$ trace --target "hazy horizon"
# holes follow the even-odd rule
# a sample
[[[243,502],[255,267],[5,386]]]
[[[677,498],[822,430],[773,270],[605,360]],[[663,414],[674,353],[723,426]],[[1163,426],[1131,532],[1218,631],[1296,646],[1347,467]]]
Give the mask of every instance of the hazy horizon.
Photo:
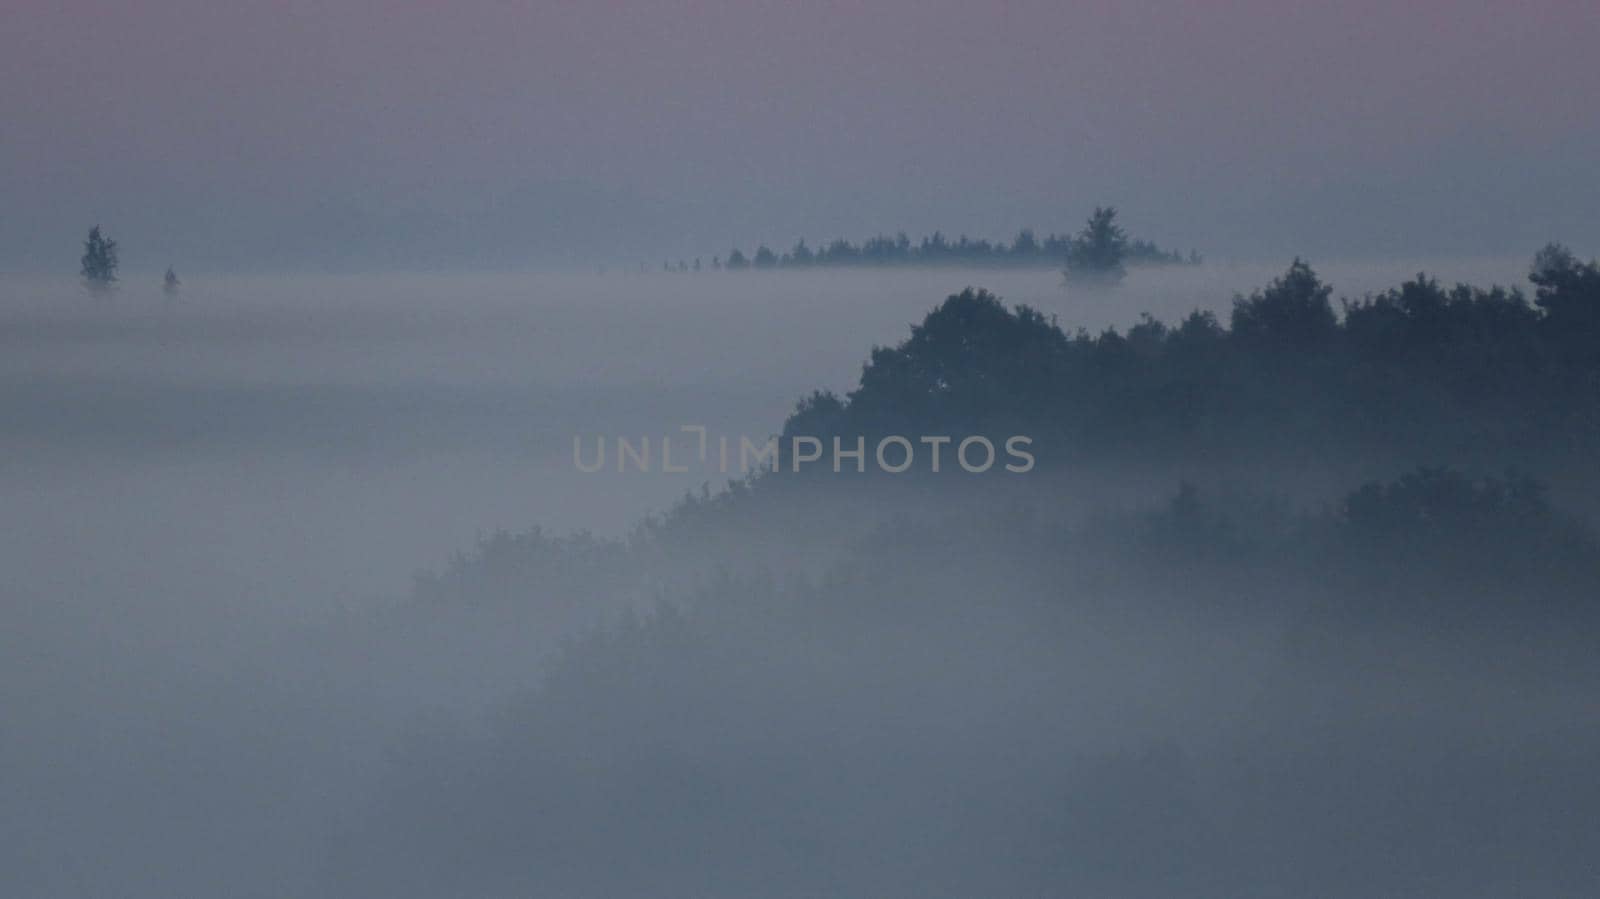
[[[1094,203],[1117,204],[1134,234],[1224,260],[1526,253],[1552,239],[1592,251],[1600,242],[1600,188],[1591,176],[1600,123],[1572,111],[1600,89],[1600,68],[1586,62],[1600,25],[1585,3],[1297,5],[1254,1],[1201,8],[1175,3],[897,2],[871,5],[692,2],[574,5],[470,2],[441,9],[382,0],[334,6],[308,2],[225,8],[184,0],[125,6],[88,0],[23,0],[0,14],[0,271],[71,272],[86,227],[99,222],[122,243],[127,271],[351,271],[659,265],[661,260],[725,254],[729,248],[905,231],[1007,237],[1019,229],[1074,231]]]
[[[1600,655],[1600,143],[1595,2],[843,0],[271,0],[12,0],[0,7],[0,897],[158,899],[1014,899],[1075,895],[1138,899],[1591,899],[1600,893]]]

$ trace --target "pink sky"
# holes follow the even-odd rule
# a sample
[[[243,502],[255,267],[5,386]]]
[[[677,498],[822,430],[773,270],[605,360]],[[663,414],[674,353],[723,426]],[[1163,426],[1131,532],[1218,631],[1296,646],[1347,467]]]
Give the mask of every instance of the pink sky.
[[[730,241],[940,228],[992,236],[1023,226],[1071,228],[1093,202],[1115,202],[1144,234],[1221,253],[1374,254],[1393,242],[1426,250],[1531,252],[1528,242],[1557,238],[1600,252],[1599,125],[1589,108],[1600,93],[1600,13],[1592,2],[1383,3],[713,2],[272,2],[10,0],[0,21],[0,267],[49,269],[55,246],[97,219],[160,251],[225,265],[240,258],[218,230],[280,249],[284,266],[326,242],[345,240],[354,259],[386,240],[426,256],[430,248],[508,239],[493,257],[510,262],[522,245],[531,259],[723,251]]]

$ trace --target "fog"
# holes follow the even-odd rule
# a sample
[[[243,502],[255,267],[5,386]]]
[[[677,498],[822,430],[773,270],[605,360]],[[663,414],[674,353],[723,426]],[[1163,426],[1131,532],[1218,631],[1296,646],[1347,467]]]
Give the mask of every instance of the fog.
[[[1234,295],[1266,283],[1282,266],[1213,266],[1198,270],[1141,270],[1117,293],[1063,290],[1059,272],[936,270],[760,273],[192,278],[177,299],[164,297],[154,279],[122,285],[110,299],[89,298],[75,278],[0,278],[0,400],[4,408],[5,484],[28,525],[12,527],[19,561],[50,547],[121,548],[137,561],[177,550],[223,572],[315,574],[323,590],[344,598],[400,589],[413,569],[436,566],[483,531],[534,527],[618,534],[702,483],[722,484],[721,472],[583,475],[572,464],[572,438],[663,436],[689,424],[756,440],[778,431],[796,399],[815,389],[849,389],[872,345],[893,343],[947,294],[973,284],[1059,317],[1065,328],[1127,328],[1144,312],[1172,321],[1197,308],[1225,313]],[[1447,282],[1521,284],[1527,261],[1521,257],[1324,266],[1340,294],[1352,297],[1393,286],[1423,268]],[[275,600],[326,602],[295,588]]]
[[[1462,4],[982,0],[783,3],[743,0],[200,1],[10,0],[0,5],[0,898],[1023,897],[1591,897],[1599,894],[1600,480],[1600,119],[1581,112],[1600,89],[1592,0]]]
[[[190,277],[175,297],[136,277],[101,296],[66,278],[0,276],[0,771],[0,893],[21,896],[1414,896],[1593,895],[1600,842],[1592,563],[1595,480],[1570,457],[1436,442],[1422,458],[1373,451],[1339,462],[1289,449],[1259,459],[1213,454],[1161,465],[1115,454],[1025,477],[887,484],[826,478],[725,492],[722,471],[579,472],[572,439],[674,435],[684,425],[765,441],[812,390],[852,391],[875,347],[898,345],[946,296],[975,285],[1092,334],[1210,309],[1225,321],[1235,299],[1278,278],[1287,263],[1136,269],[1113,291],[1063,287],[1059,271],[926,269],[675,273]],[[1353,550],[1367,534],[1336,510],[1349,490],[1436,463],[1494,475],[1516,466],[1557,487],[1547,514],[1482,524],[1508,555],[1420,541],[1412,557]],[[1316,263],[1335,295],[1359,300],[1426,271],[1446,283],[1526,285],[1527,256]],[[1198,483],[1205,520],[1193,518],[1179,483]]]

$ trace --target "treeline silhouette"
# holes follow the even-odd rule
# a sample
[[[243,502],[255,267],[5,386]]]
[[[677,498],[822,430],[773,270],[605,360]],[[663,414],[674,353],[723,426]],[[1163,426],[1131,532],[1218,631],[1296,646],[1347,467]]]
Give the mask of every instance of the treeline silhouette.
[[[1557,244],[1539,251],[1529,275],[1535,289],[1532,301],[1519,289],[1444,286],[1424,274],[1380,294],[1333,304],[1331,288],[1301,259],[1263,289],[1236,297],[1226,324],[1209,311],[1196,311],[1173,326],[1146,315],[1126,331],[1067,332],[1052,318],[1024,305],[1011,309],[986,290],[966,289],[935,308],[898,346],[873,348],[857,388],[843,397],[821,391],[803,400],[784,426],[784,436],[872,438],[896,434],[1026,434],[1032,436],[1042,465],[1106,449],[1169,456],[1216,451],[1336,453],[1357,445],[1429,459],[1435,450],[1480,447],[1529,450],[1600,446],[1600,269]]]
[[[912,554],[966,553],[959,529],[1028,547],[1029,561],[1006,576],[1062,574],[1037,560],[1064,556],[1066,545],[1097,547],[1091,561],[1136,551],[1162,560],[1138,571],[1171,574],[1171,596],[1200,593],[1218,600],[1259,595],[1257,576],[1287,563],[1326,592],[1320,604],[1359,617],[1366,602],[1392,610],[1432,604],[1506,610],[1511,599],[1569,610],[1600,583],[1594,534],[1550,505],[1542,484],[1521,473],[1485,479],[1462,473],[1521,469],[1576,487],[1577,508],[1594,497],[1593,454],[1600,446],[1600,266],[1554,244],[1538,252],[1529,275],[1535,291],[1441,285],[1423,274],[1393,289],[1335,305],[1332,289],[1301,259],[1262,289],[1235,298],[1227,323],[1199,310],[1172,327],[1147,316],[1126,331],[1068,332],[1040,312],[971,288],[946,299],[894,347],[874,347],[856,389],[843,396],[820,390],[800,401],[779,436],[874,440],[885,435],[1030,435],[1040,469],[1028,475],[993,474],[986,485],[949,463],[940,490],[926,490],[926,469],[892,475],[814,464],[795,474],[787,465],[687,497],[664,515],[646,520],[625,540],[497,535],[443,574],[419,579],[417,595],[431,605],[532,602],[561,617],[595,611],[593,587],[626,605],[657,594],[665,580],[692,584],[700,547],[724,546],[729,565],[779,569],[797,555],[826,562],[862,548],[874,521],[897,520],[891,545]],[[1086,529],[1037,518],[1040,508],[1097,509],[1105,494],[1083,493],[1084,482],[1235,478],[1268,497],[1310,482],[1324,500],[1352,469],[1413,473],[1348,492],[1321,513],[1305,515],[1270,505],[1231,510],[1186,486],[1157,515]],[[907,529],[906,523],[948,514],[963,508],[960,519],[941,532]]]
[[[1551,508],[1534,484],[1427,469],[1356,489],[1325,511],[1272,518],[1226,497],[1183,487],[1164,504],[1075,524],[1021,512],[990,519],[951,503],[940,516],[889,521],[814,578],[727,572],[563,644],[536,687],[481,729],[420,729],[398,757],[382,802],[342,846],[336,862],[347,896],[393,892],[392,884],[425,884],[428,894],[529,893],[554,886],[574,895],[763,895],[779,877],[786,895],[1013,895],[1019,865],[999,847],[1026,845],[1047,864],[1025,870],[1032,893],[1182,894],[1239,895],[1261,880],[1259,857],[1228,852],[1242,840],[1273,847],[1289,876],[1283,892],[1367,896],[1373,870],[1409,883],[1429,866],[1367,826],[1404,784],[1406,826],[1482,853],[1534,854],[1552,869],[1584,871],[1590,845],[1559,839],[1581,815],[1592,735],[1555,753],[1508,754],[1519,718],[1477,684],[1484,672],[1517,685],[1514,698],[1580,696],[1594,676],[1587,640],[1595,622],[1600,547],[1593,534]],[[520,547],[557,570],[592,565],[597,547],[534,535]],[[1339,864],[1321,867],[1322,839],[1279,839],[1312,806],[1341,834]],[[485,584],[527,574],[499,538],[466,563]],[[612,563],[654,564],[649,546],[607,540]],[[1492,799],[1493,814],[1522,822],[1512,833],[1467,814]],[[539,607],[550,582],[524,580],[523,607]],[[1411,748],[1467,746],[1478,762]],[[740,536],[711,543],[737,564]],[[1230,797],[1228,827],[1217,827],[1217,794]],[[767,508],[766,530],[784,527],[783,508]],[[1401,741],[1406,752],[1373,752],[1376,740]],[[1478,871],[1450,882],[1464,891]],[[505,616],[483,616],[504,632]]]
[[[477,671],[499,683],[515,672],[477,667],[496,638],[525,660],[533,643],[569,633],[522,698],[475,727],[421,726],[393,758],[381,797],[329,860],[342,895],[421,894],[717,895],[1243,895],[1270,879],[1276,895],[1369,896],[1375,883],[1428,884],[1438,895],[1512,891],[1534,870],[1562,894],[1583,895],[1597,840],[1572,838],[1572,821],[1592,819],[1594,731],[1579,726],[1600,673],[1591,646],[1600,609],[1600,538],[1527,475],[1405,463],[1322,494],[1321,505],[1281,503],[1263,472],[1238,489],[1185,482],[1218,447],[1279,454],[1300,481],[1360,440],[1412,459],[1497,444],[1500,459],[1533,460],[1538,447],[1568,447],[1592,470],[1600,347],[1600,268],[1552,245],[1534,260],[1534,294],[1415,281],[1334,307],[1331,289],[1301,260],[1263,289],[1237,298],[1226,324],[1201,311],[1172,327],[1147,317],[1125,332],[1068,333],[1044,315],[973,289],[948,298],[898,346],[875,348],[855,392],[809,396],[786,424],[786,434],[1034,432],[1041,463],[1073,456],[1123,463],[1143,446],[1167,454],[1137,473],[1098,465],[1074,488],[1071,465],[1000,481],[758,477],[690,497],[624,539],[497,534],[416,585],[413,628],[430,652],[396,641],[408,670]],[[1080,508],[1078,488],[1116,478],[1161,481],[1139,504]],[[439,622],[452,612],[476,628],[452,646]]]
[[[416,585],[425,606],[536,604],[544,614],[582,619],[660,596],[665,583],[694,584],[704,546],[728,548],[717,564],[733,570],[780,570],[798,556],[827,563],[870,548],[872,523],[894,519],[876,546],[920,555],[967,552],[969,540],[999,539],[1027,550],[1007,577],[1062,575],[1044,561],[1087,546],[1086,560],[1144,556],[1139,572],[1171,577],[1169,592],[1215,598],[1261,596],[1259,575],[1289,564],[1340,615],[1435,604],[1539,612],[1529,602],[1569,610],[1600,583],[1594,533],[1550,504],[1543,484],[1522,473],[1486,478],[1463,473],[1520,469],[1578,488],[1577,507],[1594,498],[1593,453],[1600,448],[1600,266],[1554,244],[1538,252],[1531,270],[1532,298],[1513,288],[1444,287],[1422,274],[1392,290],[1334,305],[1332,289],[1301,259],[1264,288],[1236,297],[1227,324],[1201,310],[1172,327],[1147,316],[1126,331],[1068,332],[1044,314],[973,288],[949,297],[894,347],[874,347],[857,388],[843,397],[821,390],[800,401],[779,435],[871,440],[882,435],[1030,434],[1040,470],[1025,476],[995,473],[988,484],[947,463],[947,480],[932,491],[918,474],[856,476],[815,463],[796,475],[786,466],[687,496],[664,515],[645,520],[625,539],[498,534]],[[1242,472],[1247,487],[1269,497],[1313,482],[1313,498],[1341,497],[1320,512],[1296,513],[1279,504],[1230,507],[1186,485],[1155,515],[1102,519],[1089,528],[1050,519],[1051,511],[1116,507],[1083,487],[1115,480],[1229,479]],[[1412,473],[1348,490],[1350,469]],[[950,514],[957,519],[929,530],[906,525]]]
[[[1600,535],[1583,519],[1551,504],[1546,483],[1516,471],[1475,478],[1455,468],[1420,466],[1389,480],[1368,481],[1314,510],[1297,512],[1267,494],[1207,492],[1184,480],[1159,505],[1080,517],[1050,512],[1049,497],[1008,498],[960,511],[961,501],[917,521],[894,513],[861,532],[841,527],[828,538],[846,547],[826,580],[838,586],[865,572],[854,567],[896,558],[925,561],[928,548],[959,545],[986,552],[1001,546],[1014,577],[1030,570],[1048,580],[1064,574],[1043,559],[1070,560],[1081,575],[1089,559],[1112,566],[1117,581],[1152,596],[1202,595],[1222,607],[1272,606],[1284,582],[1259,579],[1264,572],[1293,573],[1299,595],[1315,598],[1306,608],[1320,615],[1403,618],[1472,603],[1475,609],[1513,597],[1520,605],[1503,611],[1539,617],[1600,614]],[[546,613],[563,616],[601,596],[637,601],[662,598],[663,563],[717,535],[716,545],[741,546],[760,527],[794,527],[809,520],[782,505],[794,497],[737,482],[721,493],[688,494],[663,516],[648,519],[625,538],[551,534],[539,528],[482,536],[471,552],[456,554],[443,572],[418,574],[412,595],[426,605],[542,603]],[[718,562],[721,575],[744,577],[767,570],[761,565],[740,567],[736,553]],[[703,574],[686,582],[692,591],[704,586]],[[822,509],[840,508],[827,498]]]
[[[1062,268],[1087,255],[1106,267],[1137,266],[1194,265],[1204,261],[1198,252],[1190,251],[1187,255],[1164,249],[1149,240],[1127,238],[1118,228],[1108,242],[1106,229],[1114,228],[1115,208],[1097,208],[1088,228],[1078,235],[1049,234],[1040,239],[1032,229],[1022,229],[1010,242],[971,238],[964,234],[952,239],[938,231],[914,241],[904,232],[874,235],[858,244],[842,238],[812,248],[803,238],[787,251],[775,250],[762,243],[748,256],[742,249],[734,248],[725,259],[715,255],[710,265],[713,270],[784,269],[823,267],[924,266]],[[702,259],[663,263],[665,271],[701,271]],[[1101,220],[1096,232],[1096,218]]]

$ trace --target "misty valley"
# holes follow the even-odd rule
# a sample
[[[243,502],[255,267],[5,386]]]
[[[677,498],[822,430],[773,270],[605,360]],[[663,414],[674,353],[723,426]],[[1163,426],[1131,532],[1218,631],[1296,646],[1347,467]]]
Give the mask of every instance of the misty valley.
[[[0,889],[15,896],[1586,896],[1600,855],[1596,627],[1600,622],[1600,267],[1554,244],[1532,257],[1382,264],[1136,265],[1109,282],[1028,266],[858,266],[593,274],[149,279],[91,295],[66,279],[0,277],[5,603],[1,606]]]
[[[1596,899],[1600,892],[1600,171],[1600,18],[1593,0],[1439,3],[895,0],[853,3],[728,0],[271,0],[6,0],[0,4],[0,899]]]

